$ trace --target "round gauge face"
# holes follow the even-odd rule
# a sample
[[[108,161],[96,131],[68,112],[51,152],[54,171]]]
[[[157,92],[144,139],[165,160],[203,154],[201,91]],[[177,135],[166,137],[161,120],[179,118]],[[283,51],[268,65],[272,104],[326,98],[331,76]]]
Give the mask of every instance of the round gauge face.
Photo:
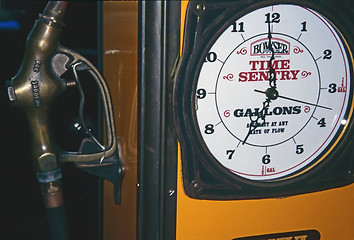
[[[197,78],[194,98],[196,121],[202,138],[206,146],[217,162],[234,174],[250,180],[273,181],[295,176],[310,169],[324,159],[340,141],[348,125],[352,111],[352,70],[351,65],[352,59],[346,44],[337,29],[325,18],[315,11],[307,8],[289,4],[281,4],[265,7],[252,11],[233,22],[226,30],[221,33],[208,51]]]

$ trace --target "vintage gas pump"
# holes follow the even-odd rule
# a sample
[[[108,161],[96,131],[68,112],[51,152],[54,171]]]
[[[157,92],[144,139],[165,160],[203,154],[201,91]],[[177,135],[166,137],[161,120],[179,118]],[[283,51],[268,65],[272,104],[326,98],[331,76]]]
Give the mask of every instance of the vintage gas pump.
[[[105,218],[110,220],[105,226],[105,239],[115,239],[119,231],[126,239],[263,239],[351,239],[353,232],[351,227],[353,194],[352,112],[353,36],[351,15],[353,6],[345,1],[183,1],[179,3],[163,2],[116,3],[104,3],[104,35],[113,41],[112,25],[119,17],[118,11],[129,8],[137,30],[120,27],[131,34],[138,47],[131,46],[131,50],[137,51],[137,84],[118,91],[137,90],[138,108],[137,106],[138,133],[131,137],[137,141],[137,177],[132,179],[130,186],[136,184],[137,204],[137,216],[136,225],[128,220],[129,213],[124,213],[124,199],[121,206],[114,207],[109,200],[105,201]],[[108,40],[105,44],[106,74],[113,74],[114,62],[124,58],[118,53],[119,46]],[[127,224],[124,220],[129,222],[130,236],[121,232]],[[175,26],[175,22],[181,22],[181,28]],[[175,136],[179,144],[172,143]],[[113,5],[117,10],[114,14]]]
[[[34,166],[41,184],[52,185],[60,175],[60,165],[66,162],[73,162],[84,169],[109,180],[104,182],[100,240],[170,240],[315,240],[352,239],[354,217],[352,213],[354,199],[353,136],[353,61],[354,37],[353,4],[344,0],[299,0],[198,0],[190,1],[99,1],[99,36],[102,44],[103,72],[107,83],[86,59],[59,44],[59,30],[65,5],[59,2],[51,3],[37,22],[28,39],[29,46],[18,74],[8,83],[8,98],[24,110],[33,130],[34,142]],[[107,139],[105,145],[89,134],[84,140],[81,149],[74,153],[61,151],[52,141],[47,123],[42,124],[53,97],[72,85],[80,89],[80,81],[66,82],[59,77],[70,69],[75,73],[86,69],[96,80],[102,96]],[[99,171],[105,163],[113,174]],[[112,182],[120,186],[119,191],[112,187]],[[110,90],[113,106],[109,100],[108,86]],[[41,46],[49,47],[47,51],[40,51]]]

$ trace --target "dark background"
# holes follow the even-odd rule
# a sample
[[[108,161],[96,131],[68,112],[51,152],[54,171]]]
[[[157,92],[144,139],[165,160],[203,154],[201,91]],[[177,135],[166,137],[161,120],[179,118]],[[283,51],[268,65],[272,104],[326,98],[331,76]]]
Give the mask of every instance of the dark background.
[[[20,66],[24,52],[26,38],[39,14],[43,11],[47,1],[41,0],[0,0],[0,21],[18,21],[19,29],[0,29],[0,81],[1,85],[0,118],[0,139],[1,143],[0,148],[0,235],[0,240],[35,239],[49,239],[49,235],[45,211],[43,205],[39,188],[31,162],[31,141],[27,124],[22,112],[9,104],[5,93],[4,82],[12,78],[17,72]],[[89,240],[98,238],[98,191],[99,185],[96,177],[91,176],[69,164],[63,165],[63,184],[65,205],[71,239],[82,239]],[[97,1],[69,1],[65,18],[65,25],[60,42],[65,46],[72,49],[89,59],[97,67]],[[62,149],[76,151],[82,133],[74,128],[73,123],[77,122],[77,111],[78,95],[74,90],[70,90],[62,95],[52,108],[50,114],[56,141]],[[97,128],[97,123],[96,89],[88,84],[85,88],[86,97],[93,106],[88,107],[86,119],[88,120],[89,126],[95,132]]]

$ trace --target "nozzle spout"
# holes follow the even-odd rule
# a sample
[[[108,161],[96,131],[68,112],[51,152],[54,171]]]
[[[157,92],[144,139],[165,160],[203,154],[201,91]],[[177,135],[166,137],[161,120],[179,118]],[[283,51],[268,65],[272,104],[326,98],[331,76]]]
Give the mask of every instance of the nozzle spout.
[[[67,2],[65,1],[49,1],[47,5],[44,10],[43,14],[40,15],[42,18],[46,20],[54,23],[63,24],[63,21],[67,5]]]

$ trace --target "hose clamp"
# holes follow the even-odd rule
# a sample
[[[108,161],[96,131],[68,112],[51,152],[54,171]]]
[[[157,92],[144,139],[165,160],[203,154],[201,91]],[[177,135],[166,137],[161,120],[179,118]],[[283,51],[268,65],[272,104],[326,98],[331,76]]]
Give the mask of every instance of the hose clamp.
[[[36,172],[37,179],[39,183],[47,183],[52,182],[58,180],[60,180],[62,177],[62,173],[60,168],[57,169],[49,171],[41,172]]]

